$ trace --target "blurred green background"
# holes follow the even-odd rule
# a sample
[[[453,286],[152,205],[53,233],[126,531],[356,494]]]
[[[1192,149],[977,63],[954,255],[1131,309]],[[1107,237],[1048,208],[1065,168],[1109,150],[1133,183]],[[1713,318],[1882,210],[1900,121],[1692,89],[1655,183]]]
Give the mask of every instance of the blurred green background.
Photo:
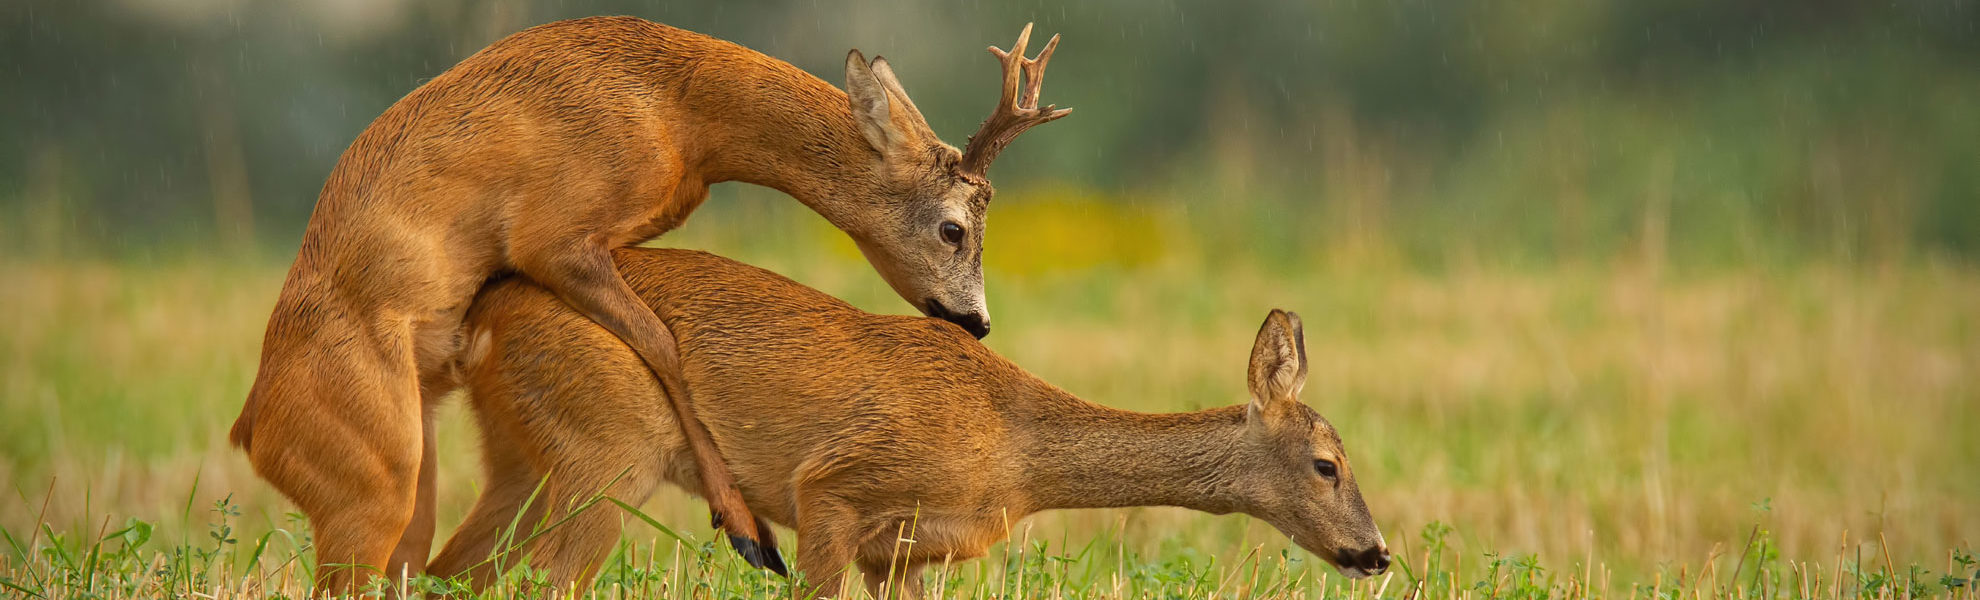
[[[1143,410],[1191,409],[1241,401],[1243,357],[1259,319],[1275,305],[1303,313],[1316,362],[1306,398],[1340,426],[1378,519],[1396,542],[1434,519],[1454,523],[1473,549],[1601,561],[1636,574],[1706,557],[1715,544],[1737,546],[1754,524],[1776,532],[1788,554],[1816,560],[1883,532],[1900,561],[1933,561],[1980,533],[1980,443],[1980,271],[1980,3],[1720,0],[1461,2],[1438,1],[718,2],[303,0],[17,0],[0,6],[0,320],[0,467],[0,525],[15,531],[107,511],[173,521],[199,474],[201,504],[233,491],[259,527],[279,525],[285,505],[223,441],[253,374],[261,329],[321,184],[345,146],[391,102],[484,45],[532,24],[592,14],[632,14],[739,42],[837,83],[848,47],[887,56],[936,130],[958,145],[988,111],[998,80],[985,45],[1007,46],[1025,21],[1065,38],[1047,76],[1044,101],[1077,108],[1074,116],[1031,131],[999,160],[986,259],[998,352],[1091,400]],[[701,247],[777,270],[875,311],[907,312],[836,231],[775,192],[725,183],[687,226],[656,243]],[[1242,554],[1248,543],[1285,544],[1257,522],[1153,510],[1124,512],[1119,531],[1149,550]],[[443,529],[457,520],[476,490],[473,431],[454,406],[443,434]],[[1040,531],[1113,532],[1113,519],[1043,518]],[[686,527],[703,519],[699,506],[670,495],[654,511]]]
[[[1067,39],[1048,76],[1047,101],[1081,109],[1080,116],[1027,139],[997,170],[1002,186],[1063,182],[1126,204],[1176,201],[1194,218],[1234,218],[1229,203],[1276,203],[1245,244],[1270,243],[1282,261],[1299,261],[1291,250],[1354,236],[1379,237],[1412,262],[1436,264],[1459,258],[1549,262],[1600,259],[1631,250],[1648,212],[1667,223],[1672,257],[1704,263],[1946,256],[1969,262],[1980,250],[1980,8],[1965,0],[1767,2],[1755,0],[1448,2],[1109,1],[1073,3],[712,2],[305,0],[23,0],[1,8],[0,52],[10,64],[0,106],[0,186],[15,250],[149,251],[162,243],[201,245],[240,239],[282,249],[294,244],[325,175],[357,130],[410,89],[496,38],[547,20],[602,14],[634,14],[736,41],[840,82],[839,62],[849,46],[890,57],[936,129],[959,144],[986,112],[997,82],[984,45],[1007,44],[1026,20]]]

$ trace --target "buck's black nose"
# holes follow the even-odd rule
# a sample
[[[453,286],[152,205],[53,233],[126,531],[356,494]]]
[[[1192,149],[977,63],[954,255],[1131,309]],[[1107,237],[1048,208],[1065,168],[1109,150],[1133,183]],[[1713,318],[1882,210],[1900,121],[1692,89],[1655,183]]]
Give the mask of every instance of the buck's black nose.
[[[990,330],[988,321],[979,313],[974,314],[953,316],[947,320],[961,327],[978,339],[986,337]]]
[[[986,337],[990,330],[990,324],[987,316],[980,312],[964,314],[954,313],[935,299],[931,298],[925,301],[925,312],[927,316],[938,318],[955,324],[979,339]]]

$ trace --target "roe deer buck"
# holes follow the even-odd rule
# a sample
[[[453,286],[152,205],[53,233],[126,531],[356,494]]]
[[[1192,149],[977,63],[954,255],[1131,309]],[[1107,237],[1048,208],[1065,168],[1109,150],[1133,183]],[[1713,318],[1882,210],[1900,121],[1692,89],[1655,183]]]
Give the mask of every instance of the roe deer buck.
[[[1331,424],[1297,399],[1307,369],[1300,323],[1293,313],[1271,312],[1250,354],[1248,404],[1180,414],[1143,414],[1087,403],[1028,374],[949,323],[923,318],[869,314],[773,273],[702,252],[629,248],[615,254],[622,274],[677,334],[687,381],[706,399],[700,416],[732,460],[744,497],[760,515],[797,530],[797,566],[818,594],[836,595],[844,566],[856,564],[870,588],[896,572],[895,589],[918,595],[919,573],[928,563],[981,556],[1019,518],[1046,509],[1170,505],[1217,513],[1242,512],[1266,521],[1352,578],[1380,573],[1388,566],[1388,552],[1358,490],[1353,469]],[[697,494],[700,479],[652,378],[624,345],[541,289],[518,277],[488,286],[470,309],[464,370],[483,436],[489,487],[428,569],[444,577],[467,572],[479,587],[497,575],[489,560],[510,523],[562,522],[518,550],[559,584],[589,581],[614,544],[622,520],[616,507],[572,510],[600,492],[637,506],[664,480]],[[895,536],[904,526],[915,541],[898,557]],[[526,525],[512,539],[533,535]]]
[[[248,453],[255,470],[298,505],[315,526],[318,561],[347,566],[318,579],[318,590],[347,591],[376,571],[418,570],[426,561],[433,536],[434,401],[459,384],[455,364],[461,320],[477,290],[494,275],[520,271],[633,349],[670,399],[719,525],[750,563],[783,571],[778,554],[738,495],[717,449],[695,417],[670,333],[614,270],[610,251],[655,237],[680,225],[719,181],[746,181],[786,192],[850,235],[888,284],[923,313],[953,321],[979,337],[988,331],[979,261],[985,212],[993,192],[985,172],[998,152],[1025,128],[1064,116],[1069,109],[1037,106],[1042,74],[1058,37],[1034,59],[1024,59],[1029,24],[1010,54],[991,48],[1003,65],[1003,90],[996,109],[962,152],[935,137],[884,59],[847,54],[845,93],[786,63],[724,41],[633,17],[568,20],[532,28],[496,42],[429,81],[389,108],[351,144],[324,186],[267,328],[257,378],[230,438]]]

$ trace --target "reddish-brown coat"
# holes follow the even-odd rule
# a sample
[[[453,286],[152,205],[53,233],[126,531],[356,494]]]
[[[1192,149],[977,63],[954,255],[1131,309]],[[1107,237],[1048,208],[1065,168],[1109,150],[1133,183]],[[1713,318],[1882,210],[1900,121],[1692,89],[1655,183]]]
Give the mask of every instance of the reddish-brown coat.
[[[1330,424],[1296,398],[1306,371],[1298,317],[1274,310],[1260,332],[1248,365],[1251,403],[1182,414],[1142,414],[1087,403],[1021,370],[952,324],[925,318],[869,314],[775,274],[708,254],[681,250],[631,249],[616,253],[621,272],[679,336],[685,374],[701,400],[702,415],[734,468],[745,499],[758,514],[797,531],[797,566],[817,594],[836,595],[843,567],[854,564],[870,586],[882,582],[892,560],[898,589],[917,594],[925,565],[978,557],[1028,513],[1058,508],[1174,505],[1217,513],[1242,512],[1265,520],[1353,577],[1381,572],[1387,550],[1362,500],[1342,445]],[[463,364],[487,452],[487,491],[430,568],[441,576],[465,572],[484,584],[494,575],[490,552],[540,481],[546,486],[521,523],[562,522],[504,564],[510,567],[524,555],[555,582],[587,582],[610,551],[624,517],[609,502],[565,520],[572,508],[601,492],[637,506],[663,481],[699,494],[697,475],[658,388],[625,346],[527,281],[509,280],[488,287],[468,317],[472,339]],[[1331,479],[1316,472],[1315,460],[1333,461],[1339,473]],[[895,544],[904,527],[914,544]]]
[[[326,569],[318,588],[342,592],[376,572],[419,571],[429,551],[433,524],[433,401],[458,384],[453,366],[461,344],[459,326],[473,296],[489,278],[510,272],[524,273],[632,347],[671,394],[718,512],[732,537],[756,537],[756,519],[749,515],[692,412],[669,332],[613,270],[609,252],[671,231],[706,199],[710,183],[739,180],[785,191],[849,233],[888,282],[915,306],[988,329],[978,256],[989,185],[956,169],[961,153],[933,136],[884,61],[848,56],[848,87],[867,101],[857,115],[848,94],[782,61],[714,38],[627,16],[558,22],[526,30],[493,44],[421,86],[384,112],[348,148],[324,187],[267,328],[258,375],[230,439],[246,450],[257,472],[299,505],[315,526],[319,563],[355,566]],[[937,226],[952,220],[971,231],[960,244],[941,241]]]

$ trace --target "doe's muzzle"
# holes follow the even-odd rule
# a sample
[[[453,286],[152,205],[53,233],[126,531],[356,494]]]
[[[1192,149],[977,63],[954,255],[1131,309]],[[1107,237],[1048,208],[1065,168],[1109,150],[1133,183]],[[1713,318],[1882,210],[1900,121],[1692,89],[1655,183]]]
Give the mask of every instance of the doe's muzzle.
[[[1358,578],[1379,575],[1386,571],[1391,562],[1391,554],[1385,546],[1377,545],[1359,551],[1343,549],[1337,553],[1336,562],[1344,576],[1351,578]]]

